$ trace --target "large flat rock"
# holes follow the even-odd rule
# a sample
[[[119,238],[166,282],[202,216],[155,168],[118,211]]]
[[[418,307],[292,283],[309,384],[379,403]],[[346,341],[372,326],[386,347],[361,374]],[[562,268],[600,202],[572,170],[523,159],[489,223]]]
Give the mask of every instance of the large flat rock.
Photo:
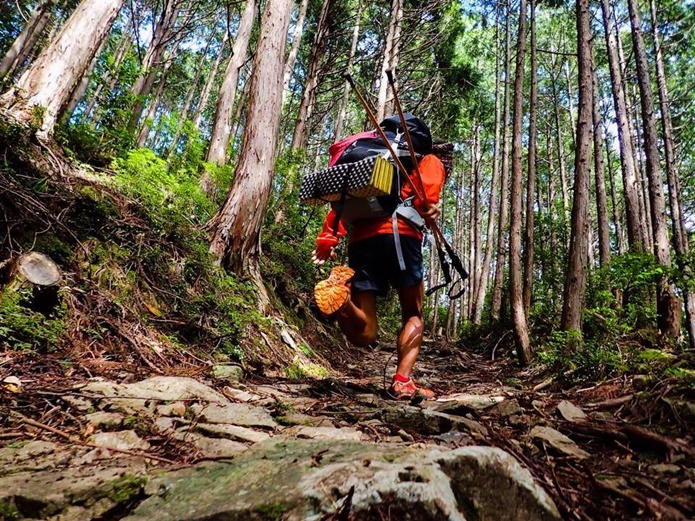
[[[126,519],[130,521],[161,521],[175,519],[182,521],[221,519],[236,521],[279,519],[290,521],[321,519],[346,509],[352,518],[367,521],[389,518],[416,521],[447,520],[512,521],[559,520],[560,516],[551,499],[534,481],[530,473],[505,451],[487,447],[465,447],[450,451],[430,446],[364,443],[336,440],[302,440],[277,437],[253,447],[230,463],[201,466],[176,472],[155,480],[147,487],[155,494],[138,506]]]

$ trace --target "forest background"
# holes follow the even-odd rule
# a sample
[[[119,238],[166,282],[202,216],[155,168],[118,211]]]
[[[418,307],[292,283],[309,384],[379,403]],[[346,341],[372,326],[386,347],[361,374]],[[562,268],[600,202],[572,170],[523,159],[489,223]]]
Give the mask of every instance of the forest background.
[[[343,136],[371,127],[342,74],[349,70],[374,107],[378,119],[395,111],[384,73],[395,69],[404,108],[428,121],[435,137],[455,143],[455,164],[445,190],[441,227],[471,272],[463,298],[451,301],[444,289],[426,300],[426,327],[429,334],[489,350],[500,345],[523,365],[538,359],[566,376],[591,378],[623,371],[652,371],[692,383],[692,363],[680,356],[695,349],[695,306],[690,245],[693,209],[695,78],[695,11],[692,0],[566,2],[406,0],[379,1],[251,0],[240,2],[109,0],[5,1],[0,16],[0,103],[5,154],[0,165],[3,216],[1,254],[3,270],[21,253],[34,249],[50,255],[68,275],[69,283],[58,306],[47,313],[26,308],[27,291],[3,292],[0,304],[0,346],[20,352],[90,351],[98,341],[101,361],[141,359],[160,371],[171,369],[176,361],[208,356],[279,369],[289,376],[322,375],[341,343],[331,325],[316,320],[310,297],[313,284],[323,276],[309,261],[325,210],[299,204],[297,193],[302,176],[326,164],[328,146]],[[384,336],[394,335],[400,318],[392,297],[382,304],[381,327]],[[438,285],[443,275],[430,246],[426,286]],[[38,156],[58,168],[37,169]],[[59,167],[65,160],[76,166],[68,172]]]

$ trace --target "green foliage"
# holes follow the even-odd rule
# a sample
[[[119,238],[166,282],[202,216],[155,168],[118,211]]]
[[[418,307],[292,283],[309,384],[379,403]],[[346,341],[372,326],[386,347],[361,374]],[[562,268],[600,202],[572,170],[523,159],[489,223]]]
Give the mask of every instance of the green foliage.
[[[119,504],[129,500],[135,496],[140,494],[147,482],[147,478],[143,476],[132,476],[126,474],[114,483],[108,495],[109,499]]]
[[[547,338],[538,351],[539,360],[547,365],[556,373],[563,374],[572,381],[592,380],[626,368],[626,357],[617,344],[583,340],[580,331],[573,330],[571,331],[555,331]]]
[[[201,190],[197,176],[185,171],[173,171],[169,169],[166,162],[160,158],[150,149],[142,148],[128,153],[126,157],[116,159],[113,166],[119,174],[114,181],[117,187],[127,195],[137,200],[155,225],[168,233],[176,233],[177,228],[203,224],[209,220],[217,209]]]
[[[67,328],[64,318],[66,311],[65,304],[59,305],[50,316],[31,310],[28,306],[32,299],[31,291],[27,289],[19,289],[15,291],[5,291],[0,297],[0,348],[21,351],[35,350],[40,351],[55,351],[60,345]]]

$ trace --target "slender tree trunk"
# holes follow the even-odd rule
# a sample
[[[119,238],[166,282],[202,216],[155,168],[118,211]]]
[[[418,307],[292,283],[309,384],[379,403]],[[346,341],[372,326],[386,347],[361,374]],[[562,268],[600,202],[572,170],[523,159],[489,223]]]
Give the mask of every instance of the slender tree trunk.
[[[625,243],[622,224],[622,220],[620,216],[619,206],[615,180],[615,173],[613,170],[613,163],[610,152],[611,146],[606,136],[606,161],[611,192],[612,214],[613,225],[615,230],[616,240],[619,254],[623,255],[627,250]]]
[[[596,198],[598,231],[599,253],[600,266],[604,267],[610,262],[610,241],[608,221],[607,199],[606,195],[604,170],[603,163],[601,121],[598,102],[599,98],[599,90],[597,77],[595,69],[592,72],[593,101],[592,106],[594,167]],[[593,51],[592,53],[592,64],[593,62]]]
[[[677,260],[680,270],[685,272],[690,270],[685,261],[689,253],[688,237],[683,217],[680,183],[680,179],[676,163],[676,154],[670,110],[670,103],[660,37],[658,27],[657,9],[655,0],[650,0],[650,11],[655,52],[659,103],[661,118],[660,118],[663,136],[664,156],[665,160],[669,195],[669,200],[674,248],[677,254]],[[683,294],[685,303],[686,327],[691,348],[695,348],[695,293],[687,288],[683,288]]]
[[[289,88],[290,82],[297,58],[304,30],[304,26],[309,0],[302,0],[298,13],[292,40],[291,48],[286,61],[285,62],[283,80],[283,101],[284,103]]]
[[[500,195],[500,210],[498,218],[497,243],[497,252],[491,308],[491,315],[492,321],[499,321],[502,315],[502,296],[504,284],[504,268],[507,255],[507,235],[508,205],[509,153],[509,137],[510,131],[509,127],[510,105],[510,85],[509,76],[511,56],[511,33],[509,19],[509,0],[506,4],[507,8],[506,32],[505,65],[503,132],[503,142]]]
[[[467,313],[468,320],[473,316],[475,303],[474,298],[479,292],[479,287],[483,284],[480,265],[481,259],[482,240],[481,233],[481,203],[480,199],[481,185],[480,174],[481,162],[480,127],[476,122],[473,139],[474,138],[472,150],[472,182],[470,198],[472,202],[471,215],[471,242],[472,262],[470,263],[472,286],[466,294],[470,301],[470,308]]]
[[[526,316],[530,314],[533,286],[534,236],[535,220],[535,210],[534,206],[536,175],[537,133],[537,92],[538,88],[537,73],[536,38],[536,0],[530,0],[531,83],[529,104],[528,173],[526,193],[526,211],[523,286],[523,304]]]
[[[520,363],[525,366],[533,359],[533,353],[531,349],[527,322],[523,299],[523,275],[521,257],[521,232],[523,216],[523,181],[522,160],[523,148],[522,141],[523,95],[527,23],[526,18],[526,0],[520,0],[518,37],[516,53],[516,61],[512,137],[512,167],[510,201],[511,210],[510,215],[510,306],[515,335],[517,354]]]
[[[109,32],[112,24],[121,7],[123,0],[83,0],[78,6],[57,35],[40,54],[29,69],[24,72],[14,87],[0,97],[0,105],[8,109],[11,115],[22,121],[28,122],[39,118],[39,127],[38,136],[43,137],[53,132],[57,117],[68,102],[75,87],[81,80],[87,68]],[[40,117],[34,109],[38,107],[42,107]]]
[[[667,267],[671,264],[668,233],[666,223],[662,176],[660,170],[656,126],[654,115],[653,99],[645,46],[642,33],[639,7],[635,0],[627,0],[632,30],[632,40],[636,63],[642,113],[646,170],[649,183],[649,195],[653,233],[654,253],[660,265]],[[681,302],[676,297],[666,275],[659,279],[657,294],[657,308],[659,327],[664,336],[674,339],[678,337],[681,324]]]
[[[160,104],[166,83],[168,73],[173,63],[173,60],[167,60],[163,66],[155,94],[150,101],[148,112],[146,114],[136,140],[138,147],[144,147],[148,138]],[[156,148],[153,144],[152,149]]]
[[[233,183],[223,206],[211,223],[212,230],[211,251],[219,260],[220,264],[240,275],[249,274],[259,290],[259,306],[262,311],[269,305],[260,272],[259,259],[261,253],[260,240],[260,231],[268,201],[276,161],[282,101],[282,70],[285,45],[292,6],[292,0],[267,0],[262,18],[257,49],[254,57],[244,142],[240,154]]]
[[[395,68],[396,56],[398,53],[399,38],[403,16],[403,0],[391,0],[391,7],[388,32],[384,47],[384,51],[379,82],[379,86],[376,110],[376,118],[379,122],[384,118],[387,112],[387,106],[388,84],[386,80],[386,70]]]
[[[560,103],[557,91],[556,79],[553,77],[551,82],[553,97],[553,106],[555,119],[556,133],[555,131],[556,144],[561,185],[563,217],[566,216],[569,205],[569,195],[565,162],[562,127],[560,116]]]
[[[494,130],[495,136],[493,158],[493,166],[490,192],[485,251],[480,278],[474,302],[474,308],[472,320],[474,324],[480,324],[486,293],[489,286],[489,279],[490,267],[492,260],[494,240],[494,227],[497,216],[499,179],[501,120],[501,98],[499,57],[500,41],[499,29],[500,21],[500,6],[498,0],[497,5],[495,31],[495,115]]]
[[[340,103],[336,120],[334,139],[337,143],[343,136],[343,129],[348,107],[350,92],[350,86],[346,79],[343,89],[343,96]],[[350,54],[348,61],[347,70],[351,74],[355,59],[357,46],[359,38],[361,23],[363,8],[363,0],[358,0],[358,2],[353,29]]]
[[[335,0],[324,0],[312,46],[305,86],[297,117],[290,150],[306,149],[308,140],[309,122],[312,116],[319,84],[319,80],[323,70],[324,56],[333,23],[333,17],[335,10]]]
[[[76,85],[68,103],[57,116],[57,121],[64,122],[69,120],[78,104],[85,94],[90,82],[90,77],[97,63],[99,56],[102,52],[107,39],[105,38],[101,43],[99,48],[92,58],[92,60],[86,69],[81,80],[78,85]]]
[[[228,32],[225,31],[224,37],[211,69],[207,75],[207,79],[200,97],[200,101],[196,109],[193,119],[195,127],[202,130],[201,126],[204,112],[207,107],[210,94],[217,75],[226,44],[228,40]]]
[[[609,0],[601,0],[605,34],[615,111],[616,115],[623,181],[628,241],[631,249],[638,250],[643,250],[645,246],[640,216],[639,197],[638,191],[639,187],[633,152],[632,137],[629,123],[625,93],[624,89],[613,19],[610,10]]]
[[[214,164],[221,165],[225,164],[229,158],[227,152],[229,145],[231,130],[231,118],[235,101],[240,70],[246,61],[248,49],[256,8],[256,0],[247,0],[240,18],[238,29],[233,46],[231,55],[219,93],[209,147],[206,157],[206,161]]]
[[[34,11],[21,32],[10,47],[0,62],[0,80],[12,74],[33,50],[39,38],[48,24],[52,17],[55,0],[47,0],[38,6]]]
[[[152,41],[149,46],[143,60],[141,72],[131,88],[131,92],[135,99],[130,120],[128,124],[128,132],[135,133],[138,128],[140,120],[146,104],[146,98],[150,94],[159,71],[157,67],[162,65],[167,45],[171,43],[174,25],[178,17],[179,9],[179,0],[165,0],[161,15],[156,24]]]
[[[97,104],[100,100],[102,91],[106,90],[106,97],[113,91],[118,79],[118,71],[133,43],[131,32],[133,27],[131,19],[124,31],[118,46],[113,63],[106,75],[98,84],[83,114],[83,120],[98,121],[100,116]]]
[[[198,89],[198,87],[210,46],[215,36],[214,33],[207,42],[201,56],[193,78],[188,89],[186,97],[177,122],[175,131],[169,148],[166,155],[169,158],[175,153],[192,105],[194,96]]]
[[[574,194],[572,212],[569,259],[563,297],[562,328],[567,331],[574,330],[581,331],[585,291],[589,231],[588,212],[590,157],[592,138],[592,113],[593,109],[592,94],[592,82],[591,27],[589,8],[589,0],[576,0],[578,65],[579,71],[579,109],[577,125],[577,143],[575,151],[575,159]]]

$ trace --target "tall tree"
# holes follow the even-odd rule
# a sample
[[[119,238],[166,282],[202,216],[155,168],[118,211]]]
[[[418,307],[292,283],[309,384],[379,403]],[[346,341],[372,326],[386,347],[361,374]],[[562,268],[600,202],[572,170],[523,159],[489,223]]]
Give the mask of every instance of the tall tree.
[[[526,18],[526,0],[520,0],[516,56],[516,65],[514,87],[513,123],[512,132],[512,166],[510,200],[510,250],[509,254],[510,270],[510,305],[518,357],[521,364],[526,365],[531,361],[533,354],[531,349],[527,322],[523,299],[523,271],[521,259],[521,238],[523,198],[523,182],[522,159],[523,150],[522,139],[523,99],[527,23]]]
[[[603,141],[602,136],[602,127],[599,106],[599,87],[595,67],[594,65],[592,72],[592,84],[593,96],[592,111],[593,133],[593,148],[595,187],[596,194],[597,216],[599,247],[599,258],[601,266],[606,266],[610,259],[610,238],[609,234],[607,200],[605,184],[605,179],[602,148]],[[592,57],[592,64],[595,62]]]
[[[309,0],[301,0],[301,1],[293,34],[291,49],[285,62],[283,78],[283,98],[286,96],[290,83],[292,75],[297,59],[302,38],[304,31],[304,25],[309,2]]]
[[[537,110],[538,84],[536,42],[536,0],[530,0],[530,62],[531,72],[529,110],[528,164],[526,196],[526,212],[524,254],[523,301],[526,317],[530,313],[533,285],[534,234],[535,222],[535,192],[537,161]]]
[[[53,9],[55,4],[55,0],[46,0],[38,5],[32,14],[22,30],[4,56],[0,62],[0,80],[13,73],[17,68],[28,56],[33,50],[41,35],[53,16]]]
[[[572,212],[569,259],[563,297],[562,328],[567,331],[572,330],[581,330],[583,305],[585,293],[589,230],[588,215],[590,156],[592,140],[592,118],[593,104],[591,36],[591,28],[589,8],[589,0],[576,0],[577,31],[577,43],[579,78],[579,103],[577,123],[575,158],[574,192]]]
[[[625,203],[628,240],[631,249],[642,250],[645,246],[643,235],[643,228],[640,217],[640,211],[637,173],[633,151],[632,138],[628,116],[625,92],[623,86],[623,79],[613,21],[609,0],[601,0],[605,36],[608,53],[608,59],[619,143]]]
[[[227,151],[229,144],[232,124],[231,119],[238,83],[240,70],[246,60],[256,7],[256,0],[246,0],[243,12],[240,16],[239,24],[232,50],[232,54],[228,63],[218,98],[209,148],[206,157],[206,161],[219,165],[225,164],[228,158]]]
[[[347,67],[348,73],[352,73],[352,69],[354,64],[360,31],[363,8],[363,0],[358,0],[353,28],[351,44]],[[349,82],[346,80],[343,86],[343,96],[340,103],[336,120],[334,135],[335,141],[339,141],[343,136],[343,130],[344,124],[347,114],[347,110],[349,102],[350,88]]]
[[[211,91],[216,79],[219,68],[229,36],[226,30],[219,49],[215,54],[215,59],[211,68],[207,75],[207,79],[203,88],[198,105],[193,117],[194,126],[200,129],[202,124],[204,112],[207,106]]]
[[[176,22],[183,4],[187,0],[164,0],[161,11],[158,16],[153,32],[152,41],[148,47],[142,62],[140,74],[131,88],[131,92],[135,99],[130,120],[127,127],[130,132],[135,133],[146,105],[146,99],[151,92],[160,69],[164,64],[164,57],[168,46],[173,43]]]
[[[335,11],[336,0],[323,0],[322,7],[319,17],[311,49],[302,98],[298,111],[291,146],[292,151],[306,148],[309,130],[308,125],[314,110],[319,82],[325,61],[325,52],[329,39],[329,34],[332,28]]]
[[[510,2],[506,1],[506,20],[505,24],[506,40],[504,58],[504,105],[502,123],[502,138],[503,144],[501,160],[500,207],[497,224],[497,244],[495,268],[491,307],[491,318],[495,321],[500,319],[502,308],[502,296],[504,284],[504,270],[507,246],[507,226],[509,210],[508,205],[509,201],[508,194],[509,164],[509,137],[510,131],[509,127],[510,107],[510,83],[509,79],[511,48],[511,29],[509,20]]]
[[[489,275],[493,252],[494,238],[494,228],[497,216],[499,179],[501,123],[500,54],[500,32],[499,28],[500,22],[500,0],[497,0],[495,32],[495,86],[494,133],[492,167],[492,176],[490,188],[488,219],[487,223],[485,252],[481,271],[480,280],[474,300],[474,307],[472,320],[476,325],[480,322],[486,293],[489,286]]]
[[[649,194],[654,250],[658,262],[661,266],[669,267],[671,263],[669,244],[665,213],[665,204],[663,192],[663,182],[660,169],[656,125],[654,114],[653,97],[639,10],[636,0],[628,0],[628,7],[631,23],[633,48],[636,60],[637,76],[640,93],[640,101],[643,129],[643,140],[647,175],[649,184]],[[675,296],[666,274],[659,278],[657,294],[657,310],[660,330],[666,337],[675,338],[680,334],[680,301]]]
[[[276,161],[282,99],[282,69],[286,39],[292,6],[292,0],[267,0],[261,23],[259,41],[253,62],[245,135],[231,188],[221,209],[211,222],[212,233],[211,252],[216,255],[222,265],[238,274],[250,275],[259,289],[259,307],[264,308],[268,304],[259,269],[260,243],[260,231],[270,191]]]
[[[0,97],[0,105],[8,109],[11,115],[22,121],[35,121],[39,127],[38,135],[43,136],[52,133],[58,116],[82,78],[102,43],[109,33],[111,26],[121,7],[123,0],[83,0],[78,6],[62,28],[27,70],[22,75],[14,86]]]
[[[398,63],[400,49],[402,25],[404,13],[403,4],[403,0],[391,0],[391,4],[388,31],[384,45],[383,57],[379,79],[379,86],[376,109],[376,117],[378,121],[382,120],[386,114],[390,112],[387,106],[388,84],[386,80],[386,71],[390,69],[395,69]]]
[[[663,139],[664,152],[669,194],[669,200],[674,248],[677,254],[677,261],[681,270],[685,271],[687,268],[685,260],[689,253],[688,237],[684,223],[679,175],[676,162],[676,155],[669,95],[667,84],[661,41],[658,26],[657,8],[655,0],[650,0],[650,10],[653,40],[655,51],[660,117]],[[686,324],[691,348],[695,348],[695,294],[689,288],[683,288],[683,294],[685,302]]]

